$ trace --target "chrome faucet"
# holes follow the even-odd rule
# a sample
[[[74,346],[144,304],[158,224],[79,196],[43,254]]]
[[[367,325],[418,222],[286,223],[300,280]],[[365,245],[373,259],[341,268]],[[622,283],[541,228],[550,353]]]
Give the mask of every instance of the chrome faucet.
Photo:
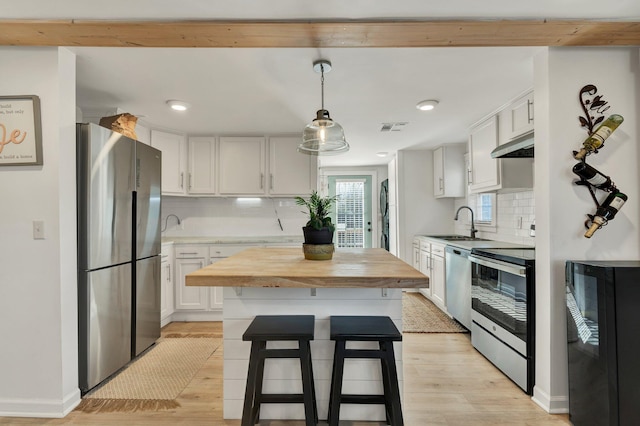
[[[465,208],[469,210],[471,214],[471,222],[470,237],[472,238],[476,238],[475,234],[478,232],[475,228],[474,223],[474,213],[472,209],[470,207],[466,206],[461,206],[456,212],[454,219],[454,220],[458,220],[458,218],[460,210],[465,209]]]

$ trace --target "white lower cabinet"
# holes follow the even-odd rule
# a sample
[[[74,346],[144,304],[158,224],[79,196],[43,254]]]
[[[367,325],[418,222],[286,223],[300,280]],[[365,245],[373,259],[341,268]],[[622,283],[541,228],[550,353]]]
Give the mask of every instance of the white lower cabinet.
[[[415,238],[413,242],[413,247],[412,251],[413,255],[413,263],[412,265],[415,269],[420,270],[420,244],[419,239]]]
[[[430,280],[428,288],[422,288],[418,291],[431,300],[433,285],[431,277],[431,262],[430,243],[424,240],[420,240],[419,245],[419,259],[420,272],[428,276]]]
[[[429,277],[429,288],[423,288],[419,289],[420,293],[429,299],[439,308],[447,314],[446,305],[445,266],[445,245],[434,242],[424,237],[415,237],[413,243],[414,263],[414,267]]]
[[[171,320],[178,321],[216,321],[222,319],[223,299],[223,287],[203,287],[186,286],[185,276],[206,266],[254,246],[249,244],[219,244],[215,245],[205,244],[197,244],[187,245],[177,244],[175,248],[175,309],[171,316]]]
[[[237,245],[225,244],[223,245],[213,245],[209,246],[209,259],[208,264],[212,264],[227,257],[231,256],[253,246],[250,245]],[[209,291],[209,309],[222,311],[223,305],[223,287],[208,287]]]
[[[174,272],[173,249],[172,244],[162,244],[161,263],[161,326],[163,326],[170,322],[170,318],[174,311]]]
[[[444,245],[431,244],[431,268],[430,283],[432,291],[431,292],[431,300],[442,310],[446,312],[445,262],[444,255]]]
[[[206,310],[208,307],[208,287],[187,287],[185,283],[185,276],[190,273],[200,269],[206,266],[208,257],[208,249],[206,245],[198,246],[186,246],[178,245],[175,250],[175,256],[177,283],[176,290],[175,308],[176,312],[183,310]]]

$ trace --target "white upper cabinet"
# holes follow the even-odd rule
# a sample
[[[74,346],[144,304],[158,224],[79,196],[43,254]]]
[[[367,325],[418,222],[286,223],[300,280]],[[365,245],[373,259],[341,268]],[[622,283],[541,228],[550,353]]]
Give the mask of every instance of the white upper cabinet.
[[[167,195],[223,196],[282,196],[287,197],[308,194],[317,187],[317,157],[301,154],[296,150],[300,139],[298,135],[270,137],[242,136],[233,136],[221,137],[211,136],[189,137],[187,142],[185,136],[153,130],[151,136],[151,145],[163,151],[162,166],[162,194]]]
[[[215,175],[216,141],[214,137],[190,137],[188,145],[188,170],[188,192],[191,194],[207,194],[212,195],[216,193],[215,182]]]
[[[185,195],[187,190],[186,184],[187,144],[185,136],[156,130],[151,130],[151,146],[152,146],[162,151],[162,177],[161,181],[163,194],[176,195]]]
[[[317,187],[317,156],[302,154],[297,151],[297,147],[300,142],[300,136],[288,136],[284,137],[269,137],[269,178],[268,187],[270,195],[286,196],[307,195]]]
[[[500,188],[500,160],[492,159],[491,154],[492,150],[496,148],[498,144],[498,116],[494,115],[475,126],[471,130],[469,138],[469,161],[470,165],[469,178],[469,193],[488,191]]]
[[[218,159],[219,181],[219,192],[223,195],[266,195],[265,156],[266,142],[264,137],[220,137],[219,142],[219,155]]]
[[[533,131],[533,91],[528,93],[505,105],[495,114],[473,126],[470,131],[469,144],[469,193],[476,193],[510,189],[526,189],[533,188],[533,158],[511,158],[495,159],[491,157],[491,153],[496,147]]]
[[[151,130],[147,127],[138,123],[135,127],[135,131],[137,138],[137,140],[148,145],[151,145]]]
[[[513,101],[506,109],[507,114],[506,114],[508,129],[507,139],[511,140],[531,132],[534,130],[533,103],[533,92],[531,91]]]
[[[437,148],[433,151],[433,170],[434,174],[433,178],[434,194],[435,198],[452,197],[463,197],[465,194],[465,169],[464,154],[467,147],[463,144],[454,144],[450,145],[444,145]]]

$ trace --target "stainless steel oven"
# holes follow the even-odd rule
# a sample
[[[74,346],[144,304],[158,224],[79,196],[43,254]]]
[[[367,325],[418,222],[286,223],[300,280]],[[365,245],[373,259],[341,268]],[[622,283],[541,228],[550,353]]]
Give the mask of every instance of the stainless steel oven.
[[[472,345],[528,394],[532,394],[534,379],[535,323],[535,279],[534,275],[535,263],[535,250],[531,248],[518,249],[510,248],[496,248],[492,249],[473,249],[470,256],[472,281],[471,292]]]

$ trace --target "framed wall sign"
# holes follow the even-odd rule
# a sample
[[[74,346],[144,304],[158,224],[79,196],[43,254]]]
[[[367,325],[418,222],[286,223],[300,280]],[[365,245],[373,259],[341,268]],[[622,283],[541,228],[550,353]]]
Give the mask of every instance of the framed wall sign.
[[[27,95],[23,96],[0,96],[0,166],[43,165],[40,106],[39,97],[34,95]]]

